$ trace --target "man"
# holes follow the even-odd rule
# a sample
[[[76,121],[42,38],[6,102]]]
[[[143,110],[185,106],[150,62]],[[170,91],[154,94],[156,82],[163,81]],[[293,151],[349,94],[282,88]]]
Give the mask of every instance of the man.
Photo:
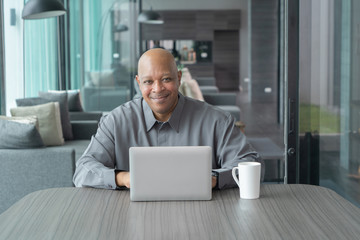
[[[126,103],[120,106],[101,119],[97,133],[93,136],[90,144],[82,156],[77,162],[73,181],[76,187],[90,186],[91,187],[115,189],[119,187],[131,188],[129,168],[129,147],[137,146],[211,146],[213,150],[213,158],[212,167],[217,176],[213,176],[213,187],[223,188],[234,187],[235,183],[231,175],[231,169],[241,161],[259,161],[259,156],[247,142],[245,137],[235,125],[234,120],[230,113],[225,112],[206,103],[182,96],[178,91],[181,81],[181,71],[178,71],[173,57],[169,51],[157,48],[145,52],[139,60],[136,79],[143,97]]]

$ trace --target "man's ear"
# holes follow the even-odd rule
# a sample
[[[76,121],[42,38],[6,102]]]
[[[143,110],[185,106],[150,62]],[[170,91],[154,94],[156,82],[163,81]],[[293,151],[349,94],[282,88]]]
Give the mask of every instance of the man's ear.
[[[139,86],[140,86],[140,79],[138,75],[136,75],[136,80]]]
[[[180,87],[181,83],[182,72],[180,69],[177,73],[178,77],[179,85]]]

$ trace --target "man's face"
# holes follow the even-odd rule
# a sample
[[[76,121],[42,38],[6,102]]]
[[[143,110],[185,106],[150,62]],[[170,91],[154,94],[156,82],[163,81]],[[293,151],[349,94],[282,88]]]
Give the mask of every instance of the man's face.
[[[167,121],[170,117],[178,102],[178,89],[180,85],[181,73],[176,67],[172,59],[161,51],[157,51],[154,53],[144,57],[140,60],[139,67],[139,72],[136,78],[144,99],[152,110],[157,120],[162,121]]]

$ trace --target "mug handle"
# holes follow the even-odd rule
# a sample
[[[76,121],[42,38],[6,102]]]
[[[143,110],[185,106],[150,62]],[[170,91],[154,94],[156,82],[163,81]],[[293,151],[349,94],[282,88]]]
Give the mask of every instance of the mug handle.
[[[240,184],[235,172],[237,172],[235,171],[240,169],[238,167],[234,167],[232,170],[232,176],[234,180],[237,184],[239,187],[240,189]]]

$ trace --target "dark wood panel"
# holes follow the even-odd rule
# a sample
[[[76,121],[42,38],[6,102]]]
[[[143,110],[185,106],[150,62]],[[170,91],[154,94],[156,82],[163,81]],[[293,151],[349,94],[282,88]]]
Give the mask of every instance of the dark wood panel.
[[[239,31],[232,30],[234,31],[215,31],[214,37],[213,58],[214,63],[215,67],[215,72],[216,84],[220,90],[238,90],[239,84]]]
[[[251,38],[251,76],[252,100],[253,102],[276,101],[277,99],[278,66],[278,0],[269,0],[265,1],[261,0],[253,0],[251,6],[251,29],[252,33]],[[271,87],[272,91],[271,93],[264,93],[264,88]]]
[[[214,77],[214,65],[211,63],[206,63],[202,64],[190,64],[185,66],[188,67],[190,72],[191,72],[192,77],[195,79],[198,77]]]
[[[174,9],[170,11],[158,11],[164,20],[164,24],[160,25],[143,24],[142,28],[143,38],[144,40],[163,39],[183,39],[206,40],[213,40],[213,34],[214,30],[238,30],[240,27],[240,10],[208,10],[204,11],[186,10],[175,11]]]

